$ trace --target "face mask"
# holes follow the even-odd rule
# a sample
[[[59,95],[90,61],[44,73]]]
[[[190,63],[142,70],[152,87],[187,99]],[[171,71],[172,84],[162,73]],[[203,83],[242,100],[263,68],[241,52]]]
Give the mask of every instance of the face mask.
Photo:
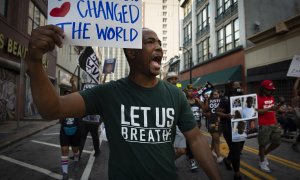
[[[243,94],[243,90],[240,88],[235,88],[231,90],[231,94],[234,95],[242,95]]]

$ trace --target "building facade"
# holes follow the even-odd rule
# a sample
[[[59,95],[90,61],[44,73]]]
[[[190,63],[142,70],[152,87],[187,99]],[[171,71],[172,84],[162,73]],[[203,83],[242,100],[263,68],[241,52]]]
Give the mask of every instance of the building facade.
[[[190,79],[195,86],[203,85],[207,80],[223,89],[224,85],[230,81],[241,81],[246,89],[246,84],[245,49],[254,45],[247,38],[265,30],[286,19],[298,13],[298,9],[300,1],[298,0],[287,1],[273,0],[253,0],[249,1],[243,0],[180,0],[181,12],[181,31],[183,32],[180,39],[182,48],[180,67],[180,78],[183,85],[190,83]]]
[[[0,0],[0,104],[1,108],[0,117],[0,121],[11,120],[29,119],[39,117],[36,107],[33,103],[29,83],[29,79],[25,73],[25,66],[24,59],[26,55],[29,36],[34,28],[46,24],[47,1],[29,0],[22,1],[12,0]],[[55,73],[56,59],[56,50],[44,56],[43,60],[43,64],[48,76],[52,83],[56,83]]]
[[[255,44],[245,50],[245,58],[246,80],[248,84],[248,88],[249,92],[256,92],[259,88],[260,82],[265,79],[269,79],[273,81],[276,87],[276,90],[273,96],[277,97],[284,96],[288,103],[292,97],[293,93],[293,85],[296,79],[295,77],[288,77],[287,74],[289,68],[292,60],[295,55],[300,55],[300,46],[298,45],[300,41],[300,14],[285,20],[266,30],[256,34],[247,39],[251,42]]]

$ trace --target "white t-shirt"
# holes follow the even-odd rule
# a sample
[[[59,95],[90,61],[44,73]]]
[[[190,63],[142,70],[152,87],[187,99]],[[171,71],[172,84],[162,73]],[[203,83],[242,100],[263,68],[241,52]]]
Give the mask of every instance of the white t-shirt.
[[[242,109],[242,118],[248,118],[255,117],[256,114],[254,113],[256,113],[254,108],[252,107],[250,108],[246,107]]]

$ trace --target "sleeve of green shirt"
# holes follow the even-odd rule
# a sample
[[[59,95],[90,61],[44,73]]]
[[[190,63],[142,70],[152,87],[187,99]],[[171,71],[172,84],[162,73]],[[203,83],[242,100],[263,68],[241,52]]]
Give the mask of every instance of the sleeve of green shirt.
[[[83,97],[85,104],[85,115],[101,114],[103,109],[102,106],[104,100],[102,99],[104,93],[105,95],[105,91],[102,84],[89,89],[88,89],[79,92],[82,97]]]
[[[184,132],[188,131],[192,129],[196,126],[196,122],[195,120],[189,104],[188,103],[186,98],[183,93],[179,93],[179,106],[180,104],[179,110],[180,110],[179,114],[179,118],[177,124],[179,128],[182,132]]]

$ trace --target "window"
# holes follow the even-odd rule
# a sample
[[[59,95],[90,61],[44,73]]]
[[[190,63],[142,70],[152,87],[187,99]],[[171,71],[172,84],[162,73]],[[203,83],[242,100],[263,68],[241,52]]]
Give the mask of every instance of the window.
[[[197,20],[197,32],[202,30],[202,13],[197,14],[197,18],[196,16]]]
[[[192,53],[192,49],[189,50],[184,53],[184,69],[189,69],[190,67],[190,61],[192,57],[191,58]]]
[[[232,49],[232,32],[233,34],[232,29],[232,24],[228,24],[227,26],[226,24],[225,31],[225,40],[226,44],[225,45],[225,49],[228,50]]]
[[[225,3],[224,8],[225,6],[225,12],[231,5],[231,0],[225,0],[224,5]]]
[[[168,0],[163,0],[163,3],[166,3],[167,1]]]
[[[167,41],[167,37],[163,37],[163,41]]]
[[[239,26],[239,21],[240,20],[236,19],[234,21],[226,25],[225,28],[220,29],[217,33],[218,51],[219,54],[229,50],[240,45],[240,41]]]
[[[218,48],[218,53],[220,54],[224,52],[224,37],[223,33],[224,29],[223,28],[221,29],[217,32]]]
[[[190,22],[188,25],[184,27],[184,43],[185,43],[189,42],[192,38],[192,25]]]
[[[209,25],[209,5],[208,5],[203,9],[202,10],[199,14],[198,14],[196,18],[197,18],[197,32],[201,31],[203,29]]]
[[[31,31],[36,28],[36,27],[45,25],[46,23],[46,18],[40,11],[32,2],[31,0],[29,4],[28,22],[28,28],[27,30],[28,34],[31,34]]]
[[[163,16],[167,16],[167,12],[163,12]]]
[[[218,16],[223,13],[223,0],[217,0],[217,16]]]
[[[191,12],[192,6],[191,0],[189,0],[186,4],[184,8],[184,17],[185,17]]]
[[[163,29],[166,29],[167,28],[167,24],[163,24]]]
[[[167,10],[167,6],[165,5],[163,5],[162,9],[165,10]]]
[[[0,0],[0,15],[2,16],[6,16],[7,6],[7,0]]]
[[[227,10],[232,6],[237,3],[237,0],[217,0],[217,16],[221,15],[223,12]]]
[[[163,20],[163,22],[167,22],[167,18],[163,18],[162,22]]]
[[[167,54],[167,50],[163,50],[163,54],[166,55]]]
[[[209,59],[210,57],[209,58],[210,51],[209,38],[207,38],[198,44],[197,45],[197,62],[199,63]]]
[[[163,32],[163,35],[167,35],[167,31],[165,29]]]
[[[197,63],[203,62],[202,61],[202,54],[203,56],[202,49],[203,48],[202,45],[203,45],[202,42],[198,44],[197,45]]]
[[[204,40],[203,43],[203,58],[204,62],[206,60],[208,60],[209,56],[208,58],[209,52],[209,38],[208,38]]]
[[[240,40],[239,27],[239,21],[240,20],[236,19],[234,21],[234,46],[236,47],[240,45],[239,38]]]
[[[163,48],[167,48],[167,44],[165,43],[163,43],[162,46]]]

